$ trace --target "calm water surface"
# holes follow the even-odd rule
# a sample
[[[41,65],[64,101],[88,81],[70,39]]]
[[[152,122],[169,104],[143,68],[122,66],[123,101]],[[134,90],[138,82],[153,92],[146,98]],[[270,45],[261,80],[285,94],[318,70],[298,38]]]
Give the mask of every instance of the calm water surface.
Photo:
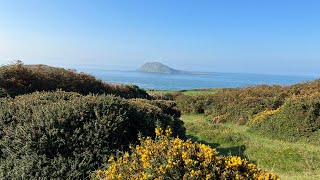
[[[269,75],[252,74],[230,73],[216,73],[194,74],[166,74],[148,73],[144,73],[133,71],[115,71],[95,69],[90,69],[80,68],[76,70],[83,72],[91,74],[102,80],[113,83],[128,84],[134,84],[145,89],[177,90],[183,90],[201,88],[227,88],[242,87],[254,85],[268,84],[269,85],[275,84],[280,85],[289,85],[307,81],[315,80],[317,77],[305,76],[291,76]]]

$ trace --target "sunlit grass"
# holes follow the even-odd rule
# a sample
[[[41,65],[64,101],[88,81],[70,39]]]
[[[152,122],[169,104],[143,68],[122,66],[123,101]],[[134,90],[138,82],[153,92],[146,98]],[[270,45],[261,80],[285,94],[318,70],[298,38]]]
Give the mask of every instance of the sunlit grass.
[[[223,91],[223,89],[219,88],[211,88],[209,89],[198,89],[192,90],[180,91],[182,94],[187,95],[206,95],[219,93]]]
[[[320,179],[320,147],[304,143],[295,143],[267,138],[250,131],[247,126],[241,126],[229,123],[215,124],[209,123],[210,119],[203,115],[193,114],[186,115],[182,115],[181,119],[184,121],[187,129],[187,134],[192,140],[199,141],[210,145],[218,150],[223,155],[238,155],[246,158],[256,163],[259,167],[273,171],[280,175],[284,179]]]
[[[210,88],[208,89],[201,89],[185,90],[151,90],[147,92],[151,95],[161,95],[173,93],[180,93],[184,95],[207,95],[219,93],[224,91],[223,90],[222,88]]]

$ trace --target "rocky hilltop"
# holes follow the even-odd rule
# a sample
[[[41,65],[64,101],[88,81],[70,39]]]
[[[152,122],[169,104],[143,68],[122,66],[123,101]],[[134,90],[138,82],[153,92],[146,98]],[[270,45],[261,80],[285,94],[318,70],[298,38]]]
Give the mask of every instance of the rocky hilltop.
[[[157,73],[171,74],[175,74],[180,73],[180,71],[169,67],[159,62],[148,62],[144,64],[138,69],[136,70],[140,72]]]

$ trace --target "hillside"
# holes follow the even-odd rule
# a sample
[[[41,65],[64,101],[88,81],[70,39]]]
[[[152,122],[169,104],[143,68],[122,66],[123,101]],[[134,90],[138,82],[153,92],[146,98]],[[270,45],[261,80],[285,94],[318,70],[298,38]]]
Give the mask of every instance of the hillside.
[[[45,65],[25,65],[21,62],[17,63],[0,67],[0,97],[4,97],[8,96],[13,97],[24,94],[31,93],[37,91],[54,91],[58,89],[70,92],[77,92],[86,95],[91,93],[96,94],[111,94],[122,97],[127,98],[149,98],[149,95],[142,89],[136,86],[132,85],[119,85],[108,83],[96,78],[91,75],[83,73],[78,73],[74,70],[71,70],[62,68],[52,67]]]
[[[155,73],[159,73],[170,74],[174,74],[181,73],[181,71],[171,68],[159,62],[148,62],[144,64],[138,69],[136,70],[140,72]]]
[[[320,167],[318,166],[320,159],[320,80],[311,81],[289,86],[280,86],[276,85],[270,86],[264,85],[239,88],[210,89],[177,91],[148,91],[154,98],[163,99],[174,100],[182,114],[181,119],[184,121],[188,137],[195,141],[208,144],[217,149],[219,153],[226,156],[230,155],[236,155],[247,159],[255,163],[261,168],[273,171],[279,175],[281,179],[311,179],[320,179]]]
[[[88,179],[96,173],[95,179],[106,179],[116,177],[120,179],[130,179],[134,177],[168,179],[223,179],[248,178],[277,179],[277,175],[261,169],[245,159],[233,156],[220,156],[214,148],[185,139],[186,130],[183,121],[180,120],[181,112],[174,101],[159,100],[155,97],[150,97],[144,90],[132,85],[115,85],[97,79],[93,76],[71,70],[43,65],[26,65],[18,62],[14,64],[0,67],[0,179],[38,179],[44,177],[54,179]],[[176,70],[159,66],[157,71],[164,72],[176,72]],[[223,93],[225,89],[206,94],[204,90],[200,94],[211,95]],[[184,113],[186,111],[179,100],[188,101],[183,99],[178,100],[172,95]],[[110,156],[117,156],[117,163],[112,163]],[[109,170],[103,170],[108,167],[112,168]],[[127,163],[133,166],[128,168]]]
[[[182,92],[153,92],[149,92],[156,98],[174,100],[183,114],[194,113],[204,114],[211,118],[210,122],[218,124],[226,122],[241,125],[249,125],[253,130],[270,137],[280,139],[284,139],[290,141],[307,141],[311,143],[319,145],[318,137],[319,139],[320,125],[320,80],[287,86],[279,86],[275,85],[271,86],[264,85],[241,88],[213,90],[202,91],[198,90]]]
[[[174,134],[184,139],[186,127],[188,137],[195,141],[205,143],[217,149],[217,155],[224,155],[226,162],[236,158],[228,155],[239,156],[252,162],[256,162],[258,166],[289,179],[309,179],[316,178],[320,169],[316,167],[320,160],[319,154],[320,118],[320,80],[288,86],[269,86],[265,85],[240,88],[202,89],[187,91],[150,91],[151,97],[143,90],[135,86],[110,84],[85,73],[78,73],[72,70],[41,65],[25,65],[19,63],[0,67],[0,97],[16,97],[14,98],[0,98],[0,134],[0,143],[5,144],[0,150],[0,159],[4,162],[0,169],[0,175],[10,178],[18,177],[22,174],[26,174],[30,179],[42,176],[55,178],[62,177],[87,177],[105,162],[109,156],[118,151],[129,150],[129,143],[136,144],[138,131],[145,136],[155,137],[153,129],[159,126],[163,128],[171,127]],[[150,63],[157,66],[149,69],[163,72],[178,71],[161,64]],[[174,174],[179,172],[181,177],[192,173],[193,167],[180,171],[180,168],[175,169]],[[160,142],[145,148],[163,148]],[[47,161],[57,167],[63,166],[67,167],[62,171],[50,165],[46,165]],[[301,151],[300,144],[311,149],[306,152]],[[219,177],[225,176],[224,170],[215,175]],[[29,168],[36,161],[40,165],[36,167]],[[54,91],[59,89],[64,91],[44,92],[39,93],[34,91]],[[233,171],[228,171],[230,177],[236,176]],[[125,166],[120,164],[119,168],[126,172]],[[20,156],[20,148],[27,152]],[[25,144],[36,144],[24,149]],[[78,163],[83,159],[92,159],[82,163]],[[168,148],[162,153],[167,153],[173,148]],[[109,95],[90,95],[91,93],[98,94],[113,94]],[[310,164],[307,169],[303,169],[306,163]],[[143,164],[139,173],[145,171]],[[112,95],[128,98],[135,99],[123,99]],[[28,155],[27,151],[38,153]],[[241,177],[244,172],[237,171]],[[30,140],[23,137],[30,137],[35,137]],[[183,152],[179,152],[183,161]],[[240,170],[245,170],[248,166],[244,166]],[[185,141],[190,146],[192,141]],[[181,111],[183,123],[180,119]],[[299,175],[304,171],[306,175]],[[248,161],[243,160],[243,165]],[[155,168],[161,165],[155,164]],[[24,160],[30,162],[26,164]],[[19,154],[20,159],[16,158]]]

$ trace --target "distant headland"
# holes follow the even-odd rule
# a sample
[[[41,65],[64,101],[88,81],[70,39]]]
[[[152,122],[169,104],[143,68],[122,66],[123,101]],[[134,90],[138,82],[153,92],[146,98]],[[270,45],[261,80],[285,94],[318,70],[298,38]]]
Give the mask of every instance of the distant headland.
[[[174,69],[163,64],[159,62],[148,62],[144,64],[136,71],[142,72],[153,73],[173,74],[176,74],[183,73],[182,71]]]

